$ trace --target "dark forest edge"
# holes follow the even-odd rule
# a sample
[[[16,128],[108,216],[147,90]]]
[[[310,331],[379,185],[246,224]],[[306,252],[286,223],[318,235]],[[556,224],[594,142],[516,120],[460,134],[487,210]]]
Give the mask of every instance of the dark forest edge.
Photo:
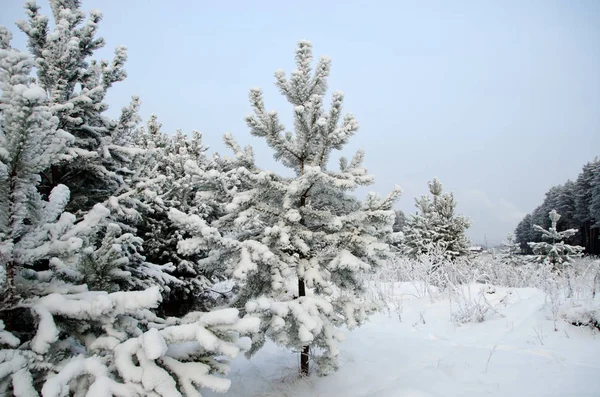
[[[556,210],[562,216],[557,225],[557,230],[576,229],[580,231],[566,241],[568,244],[584,246],[586,255],[600,255],[600,160],[597,156],[593,161],[586,163],[575,181],[569,180],[562,185],[555,186],[549,189],[542,204],[525,216],[515,229],[516,242],[520,245],[523,254],[532,254],[528,242],[539,242],[543,240],[540,234],[534,230],[533,225],[539,225],[546,229],[551,225],[547,214],[552,210]]]

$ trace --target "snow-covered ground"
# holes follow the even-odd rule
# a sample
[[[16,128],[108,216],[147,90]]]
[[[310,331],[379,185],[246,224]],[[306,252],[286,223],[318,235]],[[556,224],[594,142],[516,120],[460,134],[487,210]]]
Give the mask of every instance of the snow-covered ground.
[[[559,319],[556,332],[551,309],[544,292],[534,288],[502,288],[471,284],[462,297],[472,297],[472,301],[479,301],[488,310],[485,321],[459,325],[451,318],[459,306],[441,293],[437,298],[422,297],[412,283],[396,283],[387,286],[387,293],[397,304],[392,306],[390,312],[374,315],[366,325],[349,333],[343,343],[339,371],[327,377],[312,376],[307,379],[297,379],[298,355],[268,343],[250,362],[241,356],[234,361],[230,375],[233,384],[226,396],[293,396],[297,397],[320,396],[418,397],[433,396],[579,396],[600,396],[600,332],[589,327],[577,327]],[[218,396],[206,391],[207,396]]]

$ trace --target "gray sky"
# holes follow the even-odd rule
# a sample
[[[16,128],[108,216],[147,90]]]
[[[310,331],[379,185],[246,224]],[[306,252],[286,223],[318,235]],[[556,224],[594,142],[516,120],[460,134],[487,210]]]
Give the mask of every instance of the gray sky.
[[[211,149],[224,153],[221,135],[230,131],[240,143],[253,145],[259,164],[270,169],[277,169],[264,142],[251,136],[243,120],[250,110],[247,98],[249,87],[263,87],[268,108],[278,110],[285,121],[290,120],[292,110],[274,87],[273,71],[282,68],[288,73],[294,68],[293,55],[298,39],[311,39],[316,56],[327,55],[334,59],[329,88],[346,92],[345,110],[354,113],[362,127],[343,153],[351,156],[358,147],[366,150],[365,165],[378,181],[368,189],[385,194],[396,183],[405,189],[397,208],[414,213],[413,197],[426,193],[428,180],[438,176],[446,189],[455,192],[460,211],[474,222],[469,234],[474,243],[501,241],[516,225],[523,215],[539,204],[550,187],[576,177],[584,163],[600,154],[600,2],[595,0],[479,1],[291,1],[83,0],[85,9],[97,8],[105,14],[100,30],[108,45],[99,55],[108,58],[116,45],[123,44],[129,48],[128,79],[111,90],[108,99],[113,115],[136,93],[143,100],[142,115],[158,114],[166,132],[200,130]],[[14,46],[24,49],[24,39],[13,22],[24,17],[21,0],[0,0],[0,23],[15,32]],[[47,2],[40,1],[45,13],[49,12]]]

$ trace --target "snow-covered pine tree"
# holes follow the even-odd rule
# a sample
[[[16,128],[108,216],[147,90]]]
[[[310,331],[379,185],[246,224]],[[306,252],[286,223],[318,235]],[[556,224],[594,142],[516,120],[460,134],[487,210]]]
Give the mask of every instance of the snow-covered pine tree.
[[[199,387],[225,392],[231,382],[221,376],[228,370],[226,357],[232,358],[249,344],[237,339],[241,335],[251,335],[259,330],[259,318],[247,316],[240,320],[237,309],[226,309],[208,313],[192,312],[181,318],[160,319],[153,312],[162,298],[157,285],[144,291],[108,293],[104,291],[89,292],[86,285],[75,284],[84,278],[80,271],[79,262],[92,259],[109,273],[119,269],[123,261],[122,249],[128,250],[124,235],[114,232],[117,225],[109,223],[104,240],[109,241],[98,248],[91,245],[102,223],[110,214],[107,208],[98,203],[79,220],[64,209],[69,200],[69,189],[63,185],[55,186],[45,201],[38,191],[39,172],[54,162],[64,159],[64,146],[74,137],[58,128],[59,120],[50,111],[45,90],[31,81],[29,74],[33,63],[27,55],[9,47],[10,32],[0,27],[0,203],[0,266],[2,270],[0,312],[0,395],[22,397],[61,397],[66,395],[87,396],[200,396]],[[94,281],[101,287],[111,288],[103,279]]]
[[[516,241],[516,237],[513,233],[509,233],[503,243],[503,248],[500,254],[500,259],[503,263],[512,266],[520,265],[524,262],[519,257],[521,250],[520,244]]]
[[[445,257],[451,260],[468,253],[469,241],[466,235],[466,230],[470,225],[470,221],[462,215],[455,215],[456,202],[452,193],[444,193],[440,182],[435,178],[429,183],[429,189],[432,197],[424,196],[414,200],[418,211],[408,219],[404,228],[404,234],[402,245],[404,253],[414,258],[432,252],[442,252]]]
[[[5,271],[5,281],[3,297],[4,304],[9,306],[15,304],[17,300],[15,280],[22,268],[33,266],[38,258],[35,254],[25,252],[26,249],[35,249],[38,253],[48,248],[41,245],[56,236],[40,236],[32,240],[32,235],[38,234],[38,228],[46,228],[49,234],[51,228],[44,225],[56,221],[68,199],[68,190],[62,186],[52,191],[48,202],[43,201],[36,189],[39,178],[38,173],[53,162],[65,159],[64,148],[73,137],[58,128],[58,119],[52,115],[47,105],[47,97],[43,88],[31,82],[30,74],[33,64],[32,60],[25,54],[10,47],[11,33],[0,26],[0,86],[2,93],[0,100],[0,261]]]
[[[547,230],[538,225],[533,226],[534,230],[542,234],[542,238],[551,242],[530,242],[529,244],[537,258],[537,262],[552,264],[553,270],[560,271],[576,257],[581,256],[584,248],[580,246],[574,246],[564,243],[564,241],[579,231],[575,229],[570,229],[559,232],[557,229],[557,223],[561,216],[554,210],[549,212],[549,218],[551,222],[551,227]]]
[[[189,215],[198,216],[206,222],[211,222],[219,218],[224,212],[228,197],[223,188],[222,173],[229,169],[238,167],[234,163],[230,164],[217,156],[208,159],[205,153],[208,149],[203,145],[201,134],[195,130],[190,138],[179,131],[170,138],[161,132],[161,126],[156,117],[152,117],[144,131],[140,134],[141,144],[146,150],[145,154],[137,159],[135,181],[131,184],[138,187],[140,198],[145,207],[141,210],[143,214],[143,221],[138,224],[139,233],[144,236],[144,251],[150,262],[173,264],[171,274],[177,277],[179,283],[171,286],[161,306],[167,315],[175,315],[198,309],[206,310],[214,303],[212,297],[217,297],[211,292],[212,282],[223,278],[222,266],[213,267],[202,265],[209,249],[178,252],[177,247],[179,241],[191,235],[169,218],[170,209],[184,211]]]
[[[520,247],[518,243],[517,244],[515,236],[513,233],[509,233],[503,243],[503,246],[506,254],[512,255],[516,255],[520,253]]]
[[[333,150],[341,150],[358,128],[358,124],[352,115],[342,116],[343,93],[333,92],[331,109],[327,112],[323,106],[330,66],[329,58],[322,57],[312,73],[312,45],[306,41],[300,41],[296,53],[297,68],[287,80],[283,71],[276,71],[277,86],[294,108],[294,132],[286,132],[275,111],[266,111],[260,89],[251,89],[250,100],[254,113],[245,119],[253,135],[264,138],[274,152],[274,158],[293,171],[293,176],[287,177],[260,170],[254,165],[250,150],[242,151],[228,135],[225,141],[246,164],[224,174],[226,191],[232,198],[227,214],[211,225],[217,225],[224,236],[220,241],[216,231],[200,218],[172,211],[173,218],[177,218],[182,226],[196,236],[180,242],[180,251],[189,250],[212,240],[220,245],[206,263],[219,261],[228,265],[230,274],[241,281],[235,304],[263,317],[261,337],[254,340],[253,351],[261,347],[266,336],[285,347],[301,350],[301,374],[306,375],[309,371],[310,348],[324,349],[324,354],[317,361],[320,373],[327,373],[337,368],[337,342],[342,336],[336,328],[344,325],[351,329],[365,321],[372,306],[365,298],[362,274],[391,256],[386,239],[391,233],[394,220],[393,204],[400,192],[398,187],[384,200],[371,193],[362,204],[349,193],[358,186],[371,184],[372,178],[362,166],[363,154],[360,150],[351,161],[341,158],[339,171],[328,171],[328,161]]]
[[[48,108],[59,119],[58,126],[75,137],[66,147],[62,157],[40,172],[41,182],[38,188],[46,197],[56,184],[67,184],[72,195],[67,207],[80,218],[96,204],[101,203],[110,210],[110,216],[106,218],[96,240],[87,247],[87,260],[81,262],[83,276],[90,287],[102,287],[110,290],[125,289],[144,289],[151,285],[173,283],[175,279],[165,274],[170,268],[148,262],[142,254],[142,239],[136,235],[136,226],[141,220],[140,211],[146,208],[140,197],[139,189],[129,184],[134,173],[130,163],[144,151],[137,146],[139,98],[134,97],[130,105],[124,107],[118,120],[111,120],[104,114],[108,107],[104,99],[109,88],[126,77],[124,66],[126,51],[124,47],[117,47],[113,61],[98,61],[91,59],[95,51],[104,46],[104,39],[95,37],[102,14],[92,10],[87,20],[78,0],[52,0],[50,4],[55,25],[50,29],[49,19],[39,13],[39,8],[34,1],[28,1],[25,6],[29,21],[20,21],[16,24],[28,37],[28,47],[34,59],[39,84],[49,95]]]
[[[98,61],[91,59],[94,52],[104,46],[104,39],[95,37],[102,14],[93,10],[87,20],[78,0],[50,0],[54,23],[51,30],[48,17],[39,14],[39,6],[31,0],[24,5],[29,20],[17,22],[18,27],[28,36],[28,46],[34,60],[39,84],[49,95],[49,109],[59,120],[59,128],[73,135],[75,139],[68,147],[69,159],[55,162],[40,174],[42,178],[40,189],[46,195],[55,185],[62,184],[68,186],[71,192],[71,201],[67,207],[72,212],[87,210],[97,203],[105,201],[111,196],[119,194],[123,184],[123,176],[129,174],[128,166],[133,155],[139,152],[132,145],[139,117],[137,113],[140,99],[134,97],[131,104],[124,108],[120,120],[112,120],[103,115],[108,106],[104,101],[107,91],[114,83],[121,81],[127,76],[123,66],[127,58],[125,47],[117,47],[113,61]]]
[[[395,210],[395,220],[393,226],[393,231],[396,232],[402,232],[406,223],[406,216],[403,211],[399,210]]]

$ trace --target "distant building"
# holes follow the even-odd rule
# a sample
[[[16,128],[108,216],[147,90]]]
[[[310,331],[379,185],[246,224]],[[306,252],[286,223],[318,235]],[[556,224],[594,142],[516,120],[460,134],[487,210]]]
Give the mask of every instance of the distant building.
[[[470,253],[480,253],[484,251],[483,247],[479,246],[472,246],[468,248],[468,249]]]

